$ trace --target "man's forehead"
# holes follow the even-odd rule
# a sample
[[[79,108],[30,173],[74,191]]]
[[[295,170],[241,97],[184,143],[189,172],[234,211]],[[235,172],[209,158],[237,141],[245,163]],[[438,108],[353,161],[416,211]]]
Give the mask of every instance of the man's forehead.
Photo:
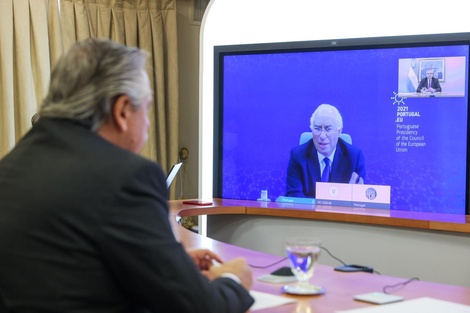
[[[322,127],[326,129],[327,128],[334,128],[337,126],[333,123],[320,123],[318,124],[314,124],[314,128],[315,127],[321,128]]]
[[[319,115],[315,116],[314,123],[316,125],[334,125],[335,123],[334,114],[329,114],[325,112],[326,113],[318,114]]]

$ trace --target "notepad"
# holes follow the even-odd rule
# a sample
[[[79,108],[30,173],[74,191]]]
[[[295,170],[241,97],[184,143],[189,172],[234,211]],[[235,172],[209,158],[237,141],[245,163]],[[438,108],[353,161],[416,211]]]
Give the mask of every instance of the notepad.
[[[250,295],[255,299],[255,303],[253,305],[250,309],[251,312],[258,310],[284,305],[290,303],[294,303],[298,301],[295,299],[271,294],[252,290],[251,292],[250,290]]]
[[[470,306],[452,302],[432,298],[426,297],[409,300],[401,302],[384,305],[348,310],[336,311],[336,313],[398,313],[396,312],[405,313],[470,313]]]

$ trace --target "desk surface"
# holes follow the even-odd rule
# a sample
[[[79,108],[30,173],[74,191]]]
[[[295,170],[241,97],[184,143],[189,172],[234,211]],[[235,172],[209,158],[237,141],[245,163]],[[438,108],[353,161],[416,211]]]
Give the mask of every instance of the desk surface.
[[[225,259],[230,259],[240,256],[245,257],[250,265],[260,267],[269,265],[279,261],[280,257],[242,248],[203,237],[184,228],[177,223],[178,217],[215,214],[247,214],[307,218],[391,226],[461,232],[470,233],[470,224],[467,216],[461,217],[430,214],[412,214],[404,212],[392,217],[392,212],[381,210],[370,210],[354,211],[350,208],[316,206],[316,210],[299,206],[294,207],[280,207],[275,203],[259,203],[251,201],[216,200],[212,206],[183,205],[182,201],[170,201],[170,219],[174,227],[175,234],[187,248],[208,248],[215,252]],[[256,277],[266,274],[282,266],[287,266],[289,262],[285,260],[267,268],[253,268],[253,272],[255,281],[252,289],[254,290],[297,299],[297,303],[259,311],[255,312],[305,312],[328,313],[362,307],[371,307],[375,305],[353,300],[353,295],[381,291],[386,286],[402,283],[410,278],[395,277],[361,272],[355,273],[344,273],[334,271],[332,267],[318,264],[311,282],[326,289],[326,294],[318,296],[297,296],[283,295],[280,290],[283,284],[273,284],[256,281]],[[402,296],[407,300],[423,297],[428,297],[470,305],[470,288],[419,281],[413,281],[405,286],[392,289],[389,293]]]

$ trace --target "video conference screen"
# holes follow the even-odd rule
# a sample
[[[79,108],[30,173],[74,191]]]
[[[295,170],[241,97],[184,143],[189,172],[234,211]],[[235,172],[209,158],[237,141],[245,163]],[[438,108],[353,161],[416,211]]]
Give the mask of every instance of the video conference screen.
[[[310,117],[319,104],[329,104],[337,108],[343,119],[342,133],[349,135],[351,145],[361,150],[364,157],[364,184],[390,186],[390,209],[394,210],[466,214],[468,186],[468,80],[470,35],[466,34],[445,35],[354,40],[232,46],[215,46],[215,147],[214,196],[219,198],[257,200],[262,190],[266,190],[271,201],[286,195],[287,173],[291,150],[302,144],[300,138],[303,133],[311,134]]]

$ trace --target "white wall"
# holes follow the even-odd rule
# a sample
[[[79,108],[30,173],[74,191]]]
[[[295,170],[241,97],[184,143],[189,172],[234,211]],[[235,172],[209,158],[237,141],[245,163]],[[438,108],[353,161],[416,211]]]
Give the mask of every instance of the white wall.
[[[213,135],[213,46],[220,45],[310,40],[443,33],[470,32],[469,14],[463,7],[463,2],[458,0],[438,1],[422,1],[396,0],[392,1],[342,0],[314,1],[310,0],[212,0],[206,12],[201,31],[199,134],[199,198],[212,198]],[[423,279],[470,286],[470,265],[466,264],[469,259],[468,247],[470,236],[420,231],[336,223],[324,223],[311,221],[258,218],[236,218],[237,223],[221,217],[213,219],[211,234],[217,238],[257,250],[275,253],[281,245],[282,233],[309,232],[316,228],[323,239],[334,252],[349,262],[364,263],[375,266],[385,274],[407,277],[418,275]],[[205,225],[202,219],[200,227],[204,232]],[[277,233],[269,229],[283,230]]]
[[[206,11],[201,30],[200,87],[199,132],[199,198],[212,198],[213,133],[213,47],[217,45],[292,41],[404,35],[462,32],[470,32],[469,13],[462,6],[463,1],[455,0],[442,1],[432,0],[427,1],[417,0],[413,1],[405,0],[384,1],[366,0],[330,0],[326,1],[302,0],[212,0]]]

